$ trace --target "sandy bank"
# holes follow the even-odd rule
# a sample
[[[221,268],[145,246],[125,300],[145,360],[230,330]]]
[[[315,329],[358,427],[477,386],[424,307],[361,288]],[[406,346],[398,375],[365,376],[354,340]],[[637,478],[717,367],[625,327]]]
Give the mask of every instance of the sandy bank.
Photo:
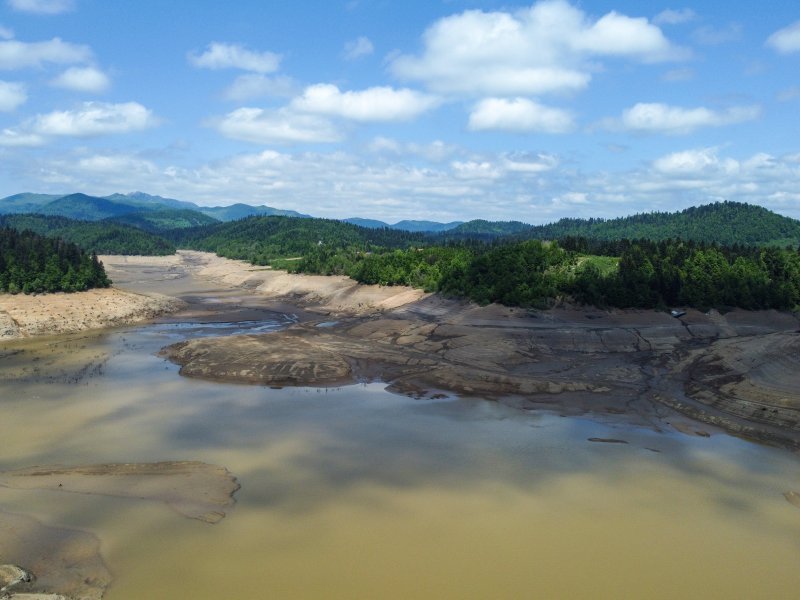
[[[245,262],[221,258],[209,253],[189,251],[181,251],[177,254],[195,275],[213,280],[228,286],[247,289],[259,294],[282,300],[290,300],[312,310],[349,314],[362,314],[393,309],[419,300],[427,296],[422,290],[401,286],[362,285],[347,277],[294,274],[251,265]]]
[[[159,315],[177,310],[183,304],[176,299],[161,295],[144,295],[111,288],[68,294],[64,293],[35,295],[0,295],[0,341],[36,336],[70,333],[91,329],[130,324],[154,318]]]

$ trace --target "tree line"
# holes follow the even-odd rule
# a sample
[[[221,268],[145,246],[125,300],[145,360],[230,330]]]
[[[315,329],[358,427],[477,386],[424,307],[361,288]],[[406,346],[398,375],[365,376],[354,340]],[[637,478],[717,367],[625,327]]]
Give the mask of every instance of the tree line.
[[[0,217],[0,226],[10,227],[20,231],[27,230],[49,237],[56,237],[76,244],[87,251],[99,254],[143,255],[167,255],[174,254],[176,250],[175,245],[162,237],[133,226],[107,221],[81,221],[59,216],[49,216],[34,214],[13,214]]]
[[[111,283],[102,264],[95,254],[89,254],[75,244],[56,238],[47,238],[28,230],[22,232],[9,228],[0,228],[0,293],[19,293],[68,292],[83,291],[91,288],[108,287]]]
[[[571,237],[558,242],[545,242],[538,240],[489,244],[473,242],[368,252],[353,250],[316,249],[300,260],[288,265],[289,271],[347,275],[363,284],[407,285],[452,296],[466,297],[482,304],[496,302],[511,306],[545,307],[562,298],[602,307],[641,308],[688,306],[704,309],[715,307],[738,307],[748,309],[794,309],[800,306],[800,250],[791,248],[734,246],[725,246],[678,240],[626,240],[602,241]]]

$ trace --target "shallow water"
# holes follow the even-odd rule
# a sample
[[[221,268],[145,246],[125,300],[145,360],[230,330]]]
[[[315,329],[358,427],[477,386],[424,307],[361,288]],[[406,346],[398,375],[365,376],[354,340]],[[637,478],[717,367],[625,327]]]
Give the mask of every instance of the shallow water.
[[[800,465],[796,456],[722,435],[700,438],[515,410],[495,403],[461,399],[417,400],[387,393],[379,383],[331,389],[273,389],[210,383],[182,378],[175,367],[154,354],[163,346],[190,336],[263,331],[282,326],[282,317],[270,321],[169,323],[0,346],[0,470],[36,465],[195,460],[227,466],[242,483],[235,507],[221,523],[212,526],[181,517],[164,505],[129,499],[0,488],[0,510],[31,515],[46,523],[95,533],[115,580],[106,597],[112,600],[151,598],[316,598],[725,597],[794,598],[800,585],[800,511],[785,500],[783,492],[800,489]],[[625,439],[629,444],[592,443],[591,438]]]

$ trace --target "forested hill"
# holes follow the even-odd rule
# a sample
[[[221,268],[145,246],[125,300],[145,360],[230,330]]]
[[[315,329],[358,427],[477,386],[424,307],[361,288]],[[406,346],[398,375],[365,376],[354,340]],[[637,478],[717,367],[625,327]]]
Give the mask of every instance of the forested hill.
[[[98,220],[134,212],[136,208],[132,206],[108,200],[104,198],[89,196],[80,192],[59,198],[37,209],[36,212],[41,214],[59,216],[82,220]]]
[[[380,248],[402,248],[415,243],[422,244],[427,240],[423,234],[391,229],[370,229],[335,220],[273,216],[251,217],[237,221],[170,232],[170,239],[180,247],[215,252],[224,257],[247,260],[257,264],[269,264],[274,258],[306,256],[311,253],[330,252],[350,248],[365,252]]]
[[[96,256],[88,254],[74,244],[58,239],[48,238],[29,231],[20,232],[13,229],[0,227],[0,293],[35,293],[65,291],[70,292],[99,287],[108,287],[111,283]]]
[[[47,237],[58,238],[76,244],[86,251],[101,254],[146,255],[173,255],[176,249],[172,243],[163,238],[131,226],[108,222],[91,222],[74,220],[66,217],[22,214],[0,215],[0,227],[8,227],[21,231],[28,230]]]
[[[190,228],[219,223],[216,219],[196,210],[163,208],[141,211],[107,219],[104,221],[129,225],[153,233],[158,234],[174,229]]]
[[[310,216],[290,210],[279,209],[263,205],[256,206],[240,203],[221,207],[197,207],[198,210],[218,221],[231,221],[241,219],[252,216],[275,216],[300,217],[308,217]]]
[[[800,221],[779,215],[760,206],[726,201],[690,208],[674,213],[654,212],[607,220],[601,219],[564,219],[552,224],[531,227],[523,236],[538,239],[559,239],[570,236],[583,237],[596,240],[645,239],[653,241],[679,239],[727,245],[776,245],[780,246],[800,244]]]

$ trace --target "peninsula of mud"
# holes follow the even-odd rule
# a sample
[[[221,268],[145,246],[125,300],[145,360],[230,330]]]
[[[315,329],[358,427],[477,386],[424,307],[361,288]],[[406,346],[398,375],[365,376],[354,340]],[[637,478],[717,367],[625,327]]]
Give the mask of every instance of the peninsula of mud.
[[[309,311],[311,317],[277,333],[197,338],[166,347],[161,354],[181,366],[182,375],[212,380],[275,386],[336,386],[354,382],[384,381],[396,392],[422,397],[448,393],[492,399],[523,409],[543,408],[567,415],[592,414],[706,435],[705,426],[718,427],[750,439],[793,448],[800,447],[800,339],[798,316],[774,311],[689,312],[677,320],[664,312],[566,307],[537,311],[496,306],[481,307],[405,288],[359,286],[348,279],[291,275],[195,252],[180,253],[184,265],[199,275],[262,295],[277,303],[292,303]]]

